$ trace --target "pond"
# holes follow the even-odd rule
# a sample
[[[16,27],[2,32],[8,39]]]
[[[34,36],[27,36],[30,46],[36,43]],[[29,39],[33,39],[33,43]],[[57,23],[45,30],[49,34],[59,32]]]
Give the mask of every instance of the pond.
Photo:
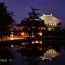
[[[57,64],[61,65],[65,65],[65,46],[64,42],[65,44],[64,40],[61,39],[61,40],[54,39],[56,38],[50,40],[50,39],[47,38],[47,39],[44,40],[44,39],[33,40],[29,42],[24,42],[20,43],[17,45],[11,45],[13,44],[6,46],[2,46],[4,45],[0,46],[0,65],[57,65]]]

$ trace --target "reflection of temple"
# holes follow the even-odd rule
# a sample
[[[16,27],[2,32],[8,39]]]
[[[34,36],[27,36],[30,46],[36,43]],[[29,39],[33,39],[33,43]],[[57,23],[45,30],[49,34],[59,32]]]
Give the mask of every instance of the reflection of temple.
[[[44,54],[44,55],[39,58],[42,58],[42,60],[47,59],[51,60],[53,58],[61,54],[53,49],[48,49]]]

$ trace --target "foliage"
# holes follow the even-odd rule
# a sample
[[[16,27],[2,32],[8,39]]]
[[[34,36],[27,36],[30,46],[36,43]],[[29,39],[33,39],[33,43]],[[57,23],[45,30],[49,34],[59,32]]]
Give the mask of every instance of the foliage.
[[[14,21],[12,17],[12,14],[7,11],[7,7],[3,4],[5,3],[0,3],[0,31],[1,35],[3,32],[10,31],[10,29],[13,22],[14,24],[13,20]]]

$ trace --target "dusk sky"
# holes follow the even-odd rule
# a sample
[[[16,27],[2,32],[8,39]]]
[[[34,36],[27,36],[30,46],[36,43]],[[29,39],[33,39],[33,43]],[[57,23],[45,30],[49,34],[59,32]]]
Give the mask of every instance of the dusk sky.
[[[8,11],[13,11],[15,16],[13,17],[16,21],[16,23],[20,23],[22,19],[27,17],[28,16],[28,12],[32,11],[31,10],[30,8],[31,6],[39,9],[39,11],[38,11],[41,15],[39,16],[42,16],[44,14],[54,14],[52,15],[60,19],[61,21],[62,19],[62,26],[64,26],[65,28],[65,0],[0,0],[0,2],[5,2],[6,7],[7,5]]]

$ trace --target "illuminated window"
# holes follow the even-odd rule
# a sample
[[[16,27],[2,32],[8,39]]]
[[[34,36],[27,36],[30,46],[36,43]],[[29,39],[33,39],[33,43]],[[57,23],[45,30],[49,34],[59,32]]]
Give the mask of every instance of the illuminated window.
[[[56,26],[56,23],[53,23],[53,26]]]
[[[52,23],[48,24],[52,26],[53,24]]]
[[[41,30],[43,30],[43,27],[41,27]]]
[[[25,35],[25,33],[23,32],[21,32],[21,35]]]

